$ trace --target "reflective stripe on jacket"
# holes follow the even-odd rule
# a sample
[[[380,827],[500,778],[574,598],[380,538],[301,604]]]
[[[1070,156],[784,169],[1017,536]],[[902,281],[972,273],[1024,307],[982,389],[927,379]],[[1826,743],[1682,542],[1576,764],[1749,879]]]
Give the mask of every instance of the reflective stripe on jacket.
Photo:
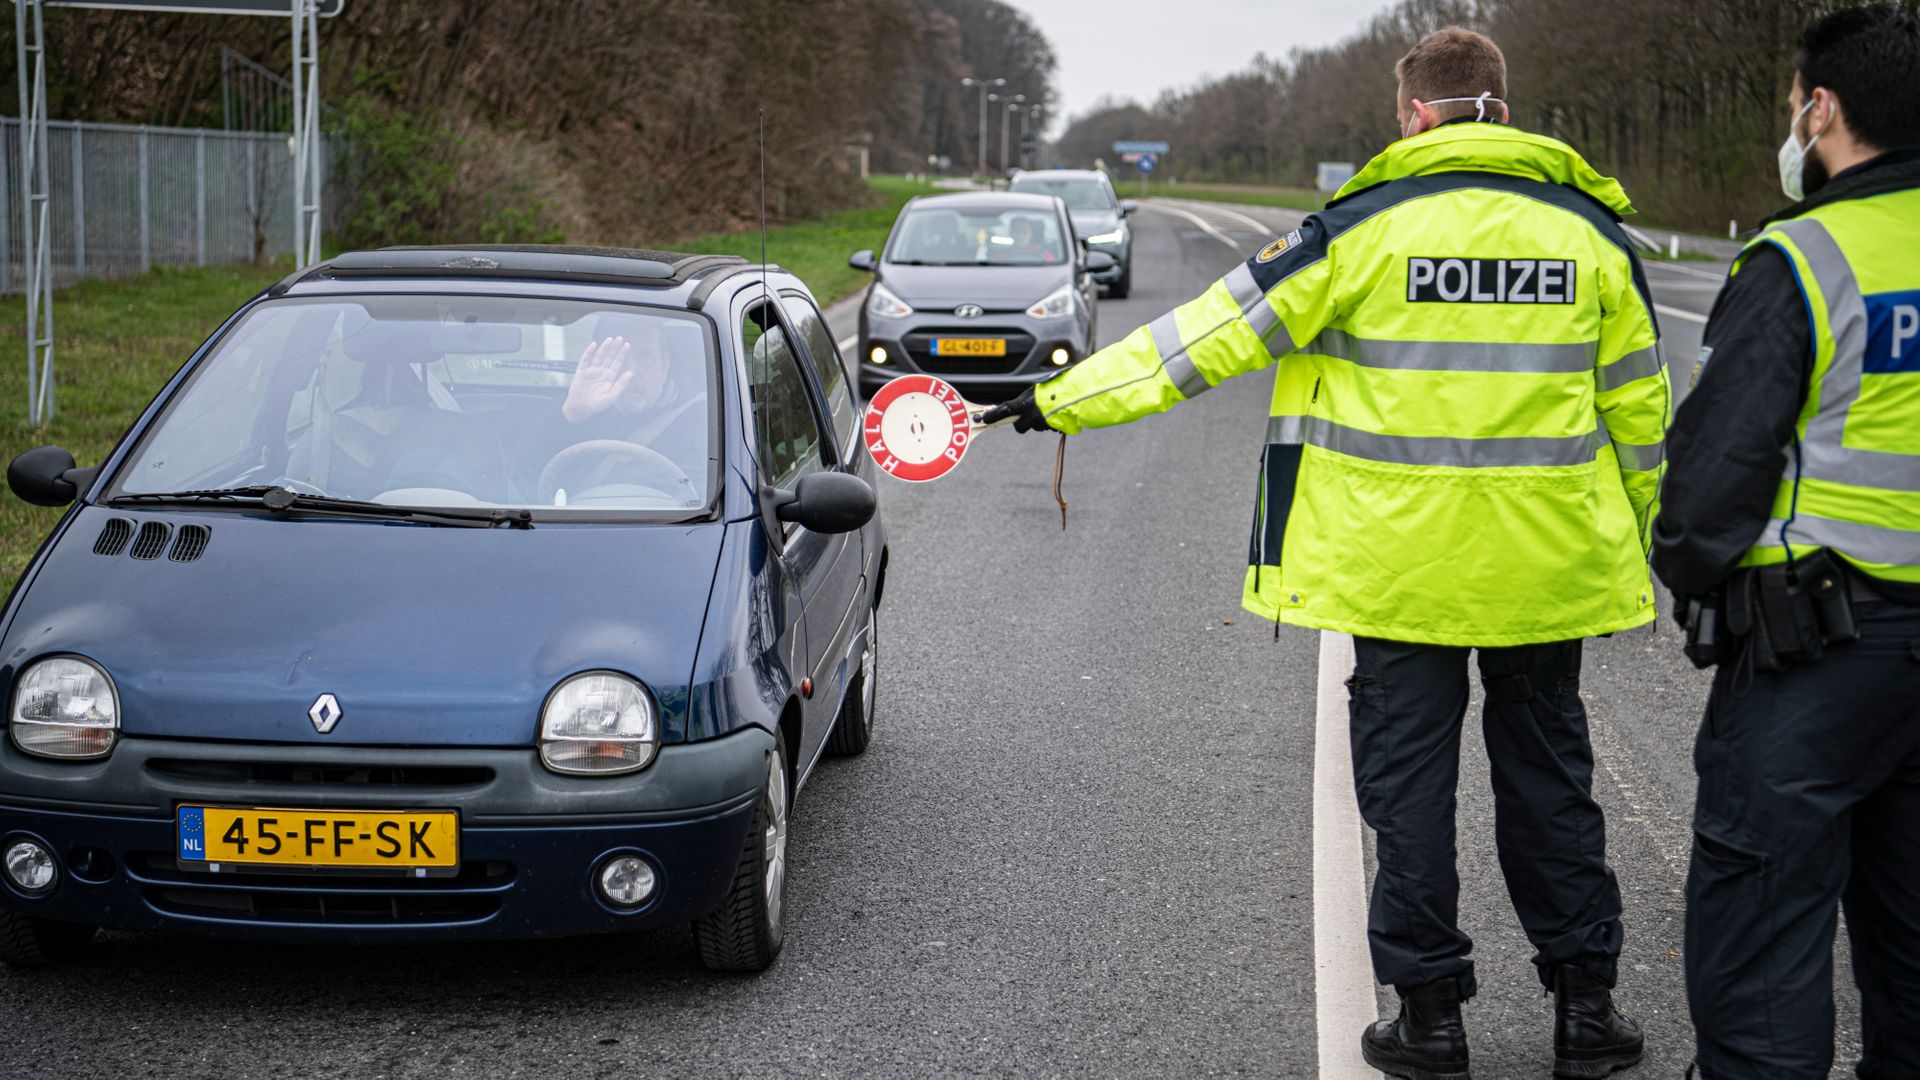
[[[1815,352],[1807,398],[1796,428],[1796,443],[1787,448],[1772,516],[1742,565],[1774,564],[1813,548],[1828,546],[1873,577],[1920,584],[1920,260],[1920,190],[1910,189],[1827,204],[1767,228],[1745,249],[1733,272],[1758,245],[1773,245],[1790,258],[1806,302]]]
[[[1625,629],[1654,617],[1645,549],[1663,465],[1670,392],[1644,277],[1617,220],[1632,209],[1620,188],[1559,141],[1493,124],[1458,124],[1396,142],[1360,172],[1335,201],[1192,300],[1036,389],[1051,425],[1071,433],[1161,412],[1235,375],[1277,364],[1243,603],[1251,611],[1280,621],[1396,640],[1459,645],[1506,645],[1567,639]]]

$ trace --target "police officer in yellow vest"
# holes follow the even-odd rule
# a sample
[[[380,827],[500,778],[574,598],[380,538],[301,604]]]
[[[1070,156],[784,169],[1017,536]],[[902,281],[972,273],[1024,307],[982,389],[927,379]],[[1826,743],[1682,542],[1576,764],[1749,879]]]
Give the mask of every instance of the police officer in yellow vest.
[[[1375,158],[1322,210],[1189,302],[985,417],[1072,433],[1162,412],[1240,373],[1277,367],[1243,599],[1247,609],[1282,622],[1355,634],[1357,665],[1349,685],[1351,737],[1360,810],[1379,840],[1368,933],[1376,977],[1400,992],[1401,1012],[1362,1034],[1366,1060],[1392,1076],[1466,1078],[1470,1065],[1459,1005],[1476,991],[1468,938],[1457,928],[1454,803],[1470,651],[1478,648],[1502,867],[1543,982],[1556,993],[1555,1062],[1559,1076],[1603,1076],[1640,1059],[1642,1034],[1610,1001],[1622,939],[1619,889],[1604,856],[1604,819],[1590,793],[1593,762],[1578,684],[1581,638],[1640,626],[1655,617],[1645,540],[1655,509],[1670,393],[1644,278],[1618,220],[1632,210],[1622,190],[1563,143],[1506,125],[1504,57],[1490,39],[1453,27],[1425,38],[1397,64],[1400,139]]]
[[[1685,966],[1700,1069],[1709,1079],[1827,1077],[1833,1056],[1833,953],[1837,907],[1844,903],[1862,1009],[1861,1077],[1920,1077],[1920,73],[1920,23],[1910,11],[1880,4],[1830,14],[1802,35],[1789,102],[1790,132],[1780,154],[1784,190],[1796,203],[1775,215],[1740,255],[1711,315],[1696,381],[1674,423],[1671,469],[1655,531],[1655,570],[1674,591],[1696,663],[1719,663],[1694,755],[1699,778],[1687,899]]]

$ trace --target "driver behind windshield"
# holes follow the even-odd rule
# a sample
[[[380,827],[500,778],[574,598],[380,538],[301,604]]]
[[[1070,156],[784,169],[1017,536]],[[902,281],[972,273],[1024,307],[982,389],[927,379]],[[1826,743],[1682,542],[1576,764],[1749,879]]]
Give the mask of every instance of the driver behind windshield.
[[[1015,253],[1049,264],[1058,262],[1058,255],[1041,241],[1040,231],[1028,216],[1019,216],[1012,219],[1010,230]]]
[[[673,374],[665,336],[658,320],[602,318],[596,328],[600,335],[583,349],[564,401],[538,425],[536,440],[544,461],[575,445],[600,440],[633,443],[656,450],[688,473],[706,468],[706,415],[697,402],[705,396],[702,384],[683,387]]]

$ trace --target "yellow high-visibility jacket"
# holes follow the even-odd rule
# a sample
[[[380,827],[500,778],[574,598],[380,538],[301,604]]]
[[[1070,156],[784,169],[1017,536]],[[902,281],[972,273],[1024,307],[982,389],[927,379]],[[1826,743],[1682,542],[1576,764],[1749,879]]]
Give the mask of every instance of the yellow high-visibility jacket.
[[[1760,246],[1774,246],[1789,258],[1805,298],[1815,351],[1808,392],[1782,474],[1771,516],[1742,565],[1776,564],[1827,546],[1872,578],[1920,585],[1920,285],[1920,264],[1913,256],[1920,239],[1920,188],[1835,201],[1767,227],[1742,253],[1733,272]]]
[[[1035,389],[1049,424],[1068,433],[1131,421],[1172,407],[1233,376],[1277,364],[1243,602],[1251,612],[1289,623],[1409,642],[1490,647],[1570,639],[1640,626],[1655,617],[1647,554],[1672,399],[1645,277],[1618,220],[1632,209],[1621,188],[1560,141],[1491,123],[1459,123],[1395,142],[1357,174],[1332,203],[1182,306]]]

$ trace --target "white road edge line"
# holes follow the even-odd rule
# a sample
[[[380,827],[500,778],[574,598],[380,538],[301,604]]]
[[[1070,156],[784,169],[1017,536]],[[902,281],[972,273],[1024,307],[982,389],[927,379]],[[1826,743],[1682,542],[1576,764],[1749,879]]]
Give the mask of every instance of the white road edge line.
[[[1656,269],[1689,275],[1723,283],[1727,280],[1727,274],[1723,272],[1712,272],[1671,262],[1647,261],[1643,259],[1643,264],[1649,268]]]
[[[1314,951],[1319,1073],[1322,1080],[1378,1080],[1379,1074],[1365,1064],[1359,1049],[1360,1032],[1379,1017],[1367,941],[1367,902],[1360,820],[1353,784],[1345,677],[1353,670],[1354,654],[1350,635],[1321,630],[1318,665],[1313,794],[1313,897]]]
[[[843,351],[848,349],[857,341],[857,334],[855,335],[850,335],[836,342],[836,348]]]
[[[1217,203],[1194,200],[1169,200],[1205,206],[1209,210],[1237,220],[1251,227],[1253,231],[1264,235],[1274,233],[1273,226]],[[1163,201],[1169,197],[1162,196]]]
[[[1148,202],[1141,205],[1146,208],[1176,215],[1186,219],[1237,253],[1243,252],[1241,245],[1198,216],[1180,208],[1160,203]]]
[[[1707,316],[1683,309],[1661,304],[1654,304],[1655,310],[1660,314],[1703,325],[1709,321]]]

